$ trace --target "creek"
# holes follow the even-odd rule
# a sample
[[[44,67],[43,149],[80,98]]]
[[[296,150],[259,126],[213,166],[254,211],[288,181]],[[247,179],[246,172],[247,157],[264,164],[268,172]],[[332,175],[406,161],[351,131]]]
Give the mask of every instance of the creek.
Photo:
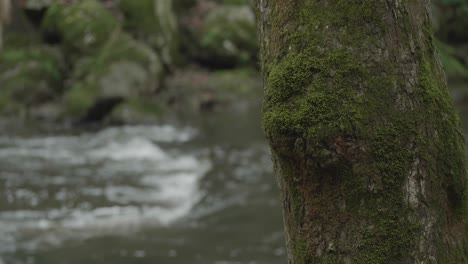
[[[110,263],[205,264],[281,264],[286,262],[286,255],[278,190],[274,179],[269,151],[260,127],[259,107],[242,111],[226,111],[201,115],[192,115],[151,125],[109,127],[97,130],[78,131],[69,129],[53,130],[24,125],[2,128],[3,134],[0,138],[0,264]],[[468,127],[468,108],[460,108],[465,134]]]
[[[0,264],[109,263],[150,263],[173,264],[202,263],[225,264],[278,264],[286,262],[281,211],[268,148],[259,125],[259,109],[254,110],[214,113],[192,118],[187,123],[175,122],[148,125],[111,127],[93,131],[50,131],[36,128],[6,129],[0,141]]]

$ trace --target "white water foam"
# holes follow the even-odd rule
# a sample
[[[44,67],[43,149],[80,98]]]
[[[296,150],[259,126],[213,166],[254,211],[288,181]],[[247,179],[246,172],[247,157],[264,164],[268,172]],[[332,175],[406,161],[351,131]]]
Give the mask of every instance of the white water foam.
[[[19,200],[29,202],[29,207],[21,203],[21,209],[0,212],[0,252],[13,252],[19,248],[31,250],[46,246],[53,246],[70,237],[85,237],[132,232],[148,225],[168,225],[188,214],[201,197],[198,182],[212,167],[210,160],[199,152],[182,152],[175,148],[171,149],[170,144],[180,144],[188,141],[196,134],[193,129],[178,129],[168,126],[109,128],[94,134],[24,139],[18,138],[0,138],[0,166],[12,168],[8,171],[0,171],[0,179],[6,182],[5,190],[10,193],[9,204]],[[158,143],[167,144],[163,149]],[[94,200],[102,201],[95,204]],[[41,207],[41,202],[46,203]]]

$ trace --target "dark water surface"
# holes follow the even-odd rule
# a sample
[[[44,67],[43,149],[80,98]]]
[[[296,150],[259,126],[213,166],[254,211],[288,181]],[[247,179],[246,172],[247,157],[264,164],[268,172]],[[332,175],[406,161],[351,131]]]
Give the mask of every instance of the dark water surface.
[[[141,263],[182,264],[197,263],[230,264],[278,264],[286,262],[281,214],[276,184],[273,176],[269,152],[260,129],[258,110],[242,112],[211,114],[184,124],[112,127],[95,132],[70,133],[18,132],[10,131],[0,138],[0,264],[21,263]]]

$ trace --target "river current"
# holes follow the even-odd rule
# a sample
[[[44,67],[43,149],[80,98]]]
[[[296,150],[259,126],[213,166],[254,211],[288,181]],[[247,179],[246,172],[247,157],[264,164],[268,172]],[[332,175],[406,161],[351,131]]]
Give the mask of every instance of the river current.
[[[261,133],[257,118],[252,118],[252,114],[235,114],[211,115],[190,124],[157,124],[141,126],[123,126],[106,128],[96,131],[62,132],[12,133],[0,137],[0,264],[77,263],[148,263],[175,264],[198,263],[229,264],[272,264],[285,262],[285,251],[278,195],[268,148]]]
[[[59,131],[37,130],[26,127],[6,129],[0,139],[0,264],[72,264],[93,263],[212,264],[286,264],[286,255],[278,190],[273,174],[270,153],[260,128],[259,111],[248,111],[215,113],[202,116],[181,118],[190,122],[164,122],[150,125],[109,127],[94,131]],[[463,110],[461,115],[465,131],[468,126],[468,110]]]

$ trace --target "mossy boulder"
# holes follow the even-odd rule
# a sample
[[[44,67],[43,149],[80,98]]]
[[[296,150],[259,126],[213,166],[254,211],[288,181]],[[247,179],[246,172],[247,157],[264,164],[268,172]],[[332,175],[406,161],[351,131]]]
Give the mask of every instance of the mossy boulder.
[[[215,9],[207,16],[201,33],[200,44],[202,49],[205,53],[206,59],[212,58],[226,64],[246,64],[252,61],[256,56],[258,49],[258,44],[257,33],[254,14],[250,6],[225,6],[221,6]]]
[[[249,5],[220,5],[215,4],[210,6],[204,12],[196,10],[203,10],[202,7],[195,8],[191,16],[184,19],[181,24],[188,33],[189,37],[184,40],[183,47],[188,56],[198,61],[207,66],[215,68],[229,68],[239,66],[251,65],[255,63],[258,50],[258,40],[254,13],[252,9]]]
[[[0,111],[4,114],[15,114],[21,111],[23,112],[28,110],[34,106],[49,102],[59,97],[62,92],[62,82],[64,78],[65,66],[63,58],[61,54],[57,49],[47,46],[34,46],[29,48],[15,49],[10,48],[5,50],[0,53],[0,81],[1,85],[0,102]]]
[[[167,65],[171,65],[174,63],[176,54],[178,49],[177,45],[177,20],[173,8],[173,1],[171,0],[158,1],[150,0],[119,0],[119,7],[124,17],[124,29],[129,32],[137,39],[146,43],[156,50],[157,50],[164,63]]]
[[[108,40],[120,27],[119,22],[116,17],[111,14],[99,1],[93,0],[82,0],[69,3],[66,1],[54,1],[52,5],[48,8],[41,26],[41,28],[46,38],[55,39],[62,44],[68,55],[92,55],[98,52],[108,41]]]
[[[127,34],[119,31],[114,37],[110,38],[109,43],[106,44],[106,48],[94,56],[85,57],[81,59],[76,63],[72,78],[73,85],[65,95],[64,100],[64,105],[66,109],[66,113],[72,117],[83,119],[101,119],[111,112],[115,106],[129,98],[139,96],[144,96],[153,94],[159,89],[162,77],[163,69],[162,62],[159,56],[147,45],[137,41]]]

